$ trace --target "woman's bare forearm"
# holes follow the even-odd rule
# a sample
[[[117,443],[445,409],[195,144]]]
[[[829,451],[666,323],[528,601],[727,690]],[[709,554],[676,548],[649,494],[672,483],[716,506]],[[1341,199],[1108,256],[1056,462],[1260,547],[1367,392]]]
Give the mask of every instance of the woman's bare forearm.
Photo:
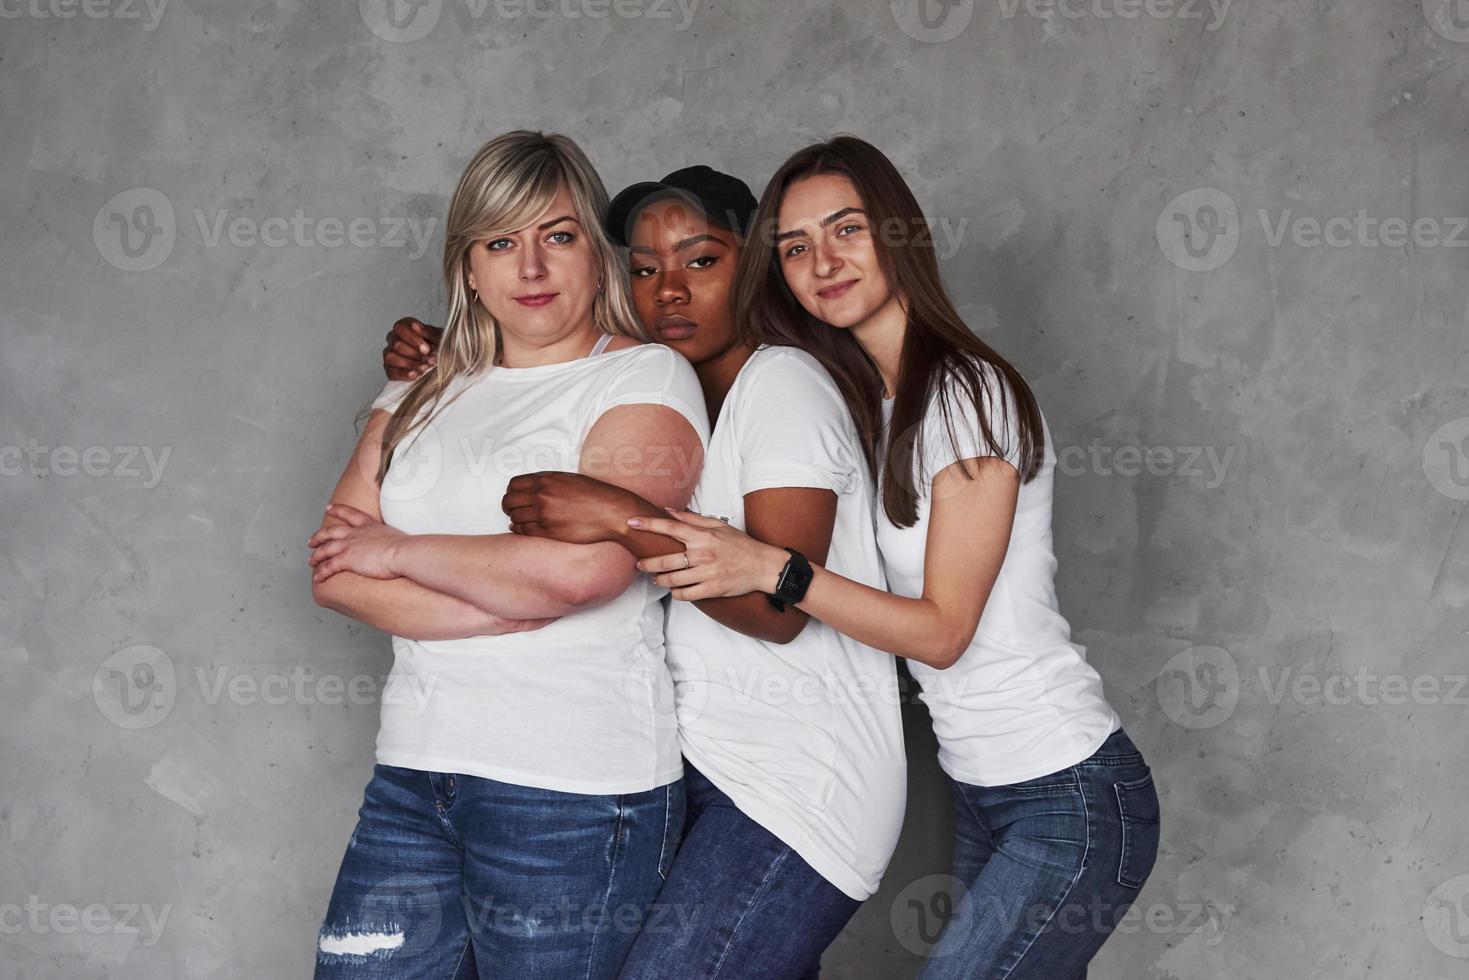
[[[813,563],[813,578],[806,595],[798,608],[842,633],[870,647],[940,669],[950,667],[966,648],[973,634],[946,616],[938,603],[929,597],[908,598],[856,582]]]
[[[801,633],[809,617],[798,608],[789,607],[783,612],[777,611],[771,604],[765,592],[755,592],[740,596],[698,600],[694,603],[704,614],[727,628],[754,638],[779,644],[788,643]],[[624,548],[639,559],[673,554],[683,550],[682,542],[668,536],[631,528],[624,524],[607,530]],[[666,511],[634,493],[628,492],[630,508],[626,517],[666,517]],[[773,589],[779,573],[770,581]]]
[[[317,604],[393,635],[420,641],[460,639],[494,632],[496,617],[461,599],[435,591],[406,578],[374,579],[351,572],[341,572],[312,587]]]
[[[393,571],[429,589],[462,600],[486,612],[509,619],[532,619],[559,617],[619,596],[636,574],[632,559],[615,544],[575,545],[506,533],[490,535],[409,535],[399,544],[392,559]]]

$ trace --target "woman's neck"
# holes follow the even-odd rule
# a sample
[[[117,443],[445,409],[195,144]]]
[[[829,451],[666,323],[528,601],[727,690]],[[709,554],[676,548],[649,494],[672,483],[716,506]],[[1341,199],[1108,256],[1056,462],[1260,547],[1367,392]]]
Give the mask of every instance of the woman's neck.
[[[907,326],[907,311],[895,292],[887,302],[866,319],[850,328],[853,336],[879,369],[885,389],[884,397],[894,396],[901,365],[901,357]]]
[[[741,343],[736,343],[724,352],[694,365],[705,399],[710,427],[716,424],[723,403],[738,374],[755,350]]]
[[[508,368],[527,368],[576,360],[588,354],[602,333],[589,317],[586,321],[554,339],[539,339],[529,342],[522,338],[518,338],[501,328],[501,347],[499,364]]]

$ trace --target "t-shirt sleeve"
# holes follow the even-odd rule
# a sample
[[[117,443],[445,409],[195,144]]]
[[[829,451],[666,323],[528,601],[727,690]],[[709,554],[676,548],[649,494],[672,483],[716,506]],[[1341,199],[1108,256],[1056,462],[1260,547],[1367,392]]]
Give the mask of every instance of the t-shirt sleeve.
[[[950,378],[944,383],[950,415],[947,422],[937,397],[932,400],[925,415],[923,428],[925,473],[925,488],[940,471],[961,459],[990,457],[998,455],[985,441],[974,402],[963,385]],[[999,456],[1020,470],[1022,445],[1019,437],[1018,418],[1013,391],[997,370],[986,364],[980,366],[983,410],[991,432],[1002,451]],[[950,421],[953,427],[953,440],[949,432]]]
[[[388,381],[380,393],[371,404],[371,410],[384,410],[390,413],[394,412],[410,388],[412,383],[408,381]]]
[[[597,417],[611,408],[624,405],[649,404],[672,408],[687,419],[698,435],[703,448],[707,450],[710,432],[703,393],[694,369],[684,357],[668,347],[658,344],[644,344],[637,352],[624,358],[626,362],[610,380],[597,407]]]
[[[860,485],[859,467],[865,465],[848,408],[834,382],[819,364],[786,351],[754,355],[762,360],[745,368],[751,374],[742,377],[738,417],[732,419],[741,455],[739,492],[741,496],[759,490],[783,487],[822,488],[841,494],[854,490]]]

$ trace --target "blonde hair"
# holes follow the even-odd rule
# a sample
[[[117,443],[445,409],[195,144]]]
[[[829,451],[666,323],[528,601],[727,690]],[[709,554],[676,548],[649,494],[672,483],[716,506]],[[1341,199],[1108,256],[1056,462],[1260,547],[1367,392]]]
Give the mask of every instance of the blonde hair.
[[[434,369],[416,379],[398,405],[383,435],[377,482],[381,485],[398,443],[424,426],[444,406],[439,403],[453,378],[494,369],[501,326],[482,304],[473,299],[469,283],[468,251],[474,242],[523,228],[545,212],[563,184],[571,196],[582,236],[592,247],[603,284],[593,302],[593,321],[602,332],[648,341],[648,336],[630,302],[626,274],[618,252],[601,225],[609,201],[604,185],[586,155],[575,142],[563,135],[517,130],[493,138],[478,151],[463,172],[448,209],[443,265],[448,307]],[[430,409],[423,419],[416,421],[425,405]]]

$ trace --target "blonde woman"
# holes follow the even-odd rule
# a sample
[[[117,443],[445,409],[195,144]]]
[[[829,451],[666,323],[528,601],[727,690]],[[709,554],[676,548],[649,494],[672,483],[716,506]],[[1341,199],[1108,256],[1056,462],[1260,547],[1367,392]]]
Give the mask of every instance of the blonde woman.
[[[663,721],[672,691],[663,653],[661,590],[637,574],[631,552],[615,541],[581,545],[511,534],[500,501],[512,476],[548,468],[576,470],[675,509],[687,503],[700,472],[709,426],[697,378],[687,361],[665,346],[644,343],[616,255],[599,224],[607,195],[585,155],[566,137],[512,131],[485,145],[467,167],[450,204],[443,265],[450,306],[436,365],[413,382],[390,382],[379,398],[310,547],[316,602],[393,634],[394,664],[383,702],[375,768],[319,935],[317,977],[614,977],[671,864],[682,829],[684,805],[676,730]]]

